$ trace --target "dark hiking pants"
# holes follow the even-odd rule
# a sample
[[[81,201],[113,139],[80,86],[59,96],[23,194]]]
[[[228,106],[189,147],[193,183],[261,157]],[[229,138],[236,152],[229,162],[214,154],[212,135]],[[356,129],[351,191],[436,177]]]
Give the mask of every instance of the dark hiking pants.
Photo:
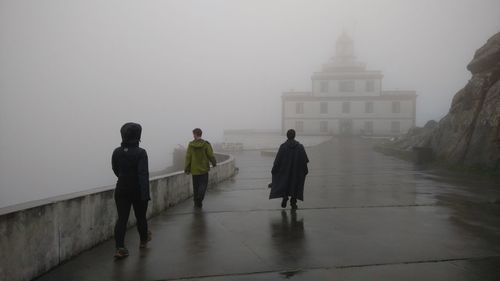
[[[192,176],[193,182],[193,200],[196,202],[202,202],[204,198],[205,194],[208,184],[208,173],[199,175],[194,175]]]
[[[115,201],[117,209],[118,215],[118,219],[116,223],[114,231],[116,246],[118,248],[125,247],[124,243],[126,230],[131,207],[133,206],[134,212],[137,222],[137,229],[139,233],[141,241],[147,241],[148,235],[148,228],[147,224],[146,213],[148,205],[148,201],[145,201],[134,199],[128,196],[115,196]]]
[[[293,203],[297,203],[297,199],[293,197],[289,196],[291,197],[287,196],[283,196],[285,197],[282,197],[284,201],[288,201],[289,197],[290,198],[290,202]]]

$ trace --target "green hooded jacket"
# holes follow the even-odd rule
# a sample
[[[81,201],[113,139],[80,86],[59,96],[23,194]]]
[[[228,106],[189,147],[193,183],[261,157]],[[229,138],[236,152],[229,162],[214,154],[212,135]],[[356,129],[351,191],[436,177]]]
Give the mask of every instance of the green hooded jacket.
[[[209,161],[215,168],[216,164],[216,160],[214,156],[213,150],[209,142],[202,139],[198,139],[190,142],[187,150],[185,164],[185,172],[194,175],[199,175],[207,173],[210,170]]]

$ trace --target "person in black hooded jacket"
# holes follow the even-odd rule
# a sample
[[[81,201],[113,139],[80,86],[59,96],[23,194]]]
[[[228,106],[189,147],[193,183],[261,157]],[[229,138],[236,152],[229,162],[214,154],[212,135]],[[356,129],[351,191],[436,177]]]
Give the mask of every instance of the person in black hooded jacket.
[[[149,182],[148,159],[147,153],[144,149],[139,147],[142,129],[140,125],[136,123],[127,123],[122,126],[120,131],[122,139],[121,145],[113,151],[112,158],[112,168],[114,173],[118,178],[114,195],[117,209],[118,217],[114,230],[116,246],[115,258],[122,258],[129,255],[124,243],[126,230],[131,207],[133,206],[137,222],[137,227],[140,237],[140,247],[145,248],[151,239],[151,234],[148,230],[146,215],[149,200],[150,200]]]
[[[287,141],[281,144],[277,154],[271,171],[272,175],[271,191],[269,199],[282,198],[282,202],[281,206],[285,209],[289,196],[291,199],[290,201],[292,209],[297,209],[297,200],[303,201],[304,185],[306,176],[308,173],[308,169],[307,164],[309,161],[303,145],[295,140],[295,130],[291,129],[287,131]]]

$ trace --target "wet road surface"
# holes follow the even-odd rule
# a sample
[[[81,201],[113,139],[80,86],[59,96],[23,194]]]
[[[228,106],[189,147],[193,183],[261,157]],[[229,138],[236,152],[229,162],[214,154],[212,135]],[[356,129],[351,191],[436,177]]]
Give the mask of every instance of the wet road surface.
[[[305,202],[299,202],[299,210],[281,209],[279,200],[268,200],[270,176],[273,157],[261,156],[259,151],[247,151],[235,155],[240,172],[233,180],[227,181],[208,192],[201,211],[194,210],[191,199],[170,209],[149,221],[154,238],[147,249],[139,250],[139,239],[135,228],[129,229],[126,239],[130,254],[128,258],[117,261],[113,260],[114,244],[111,240],[74,258],[36,280],[225,280],[471,280],[500,280],[500,205],[492,203],[500,197],[500,188],[494,179],[477,176],[467,176],[430,170],[372,151],[371,145],[361,140],[335,139],[317,147],[307,149],[311,162],[305,188]]]

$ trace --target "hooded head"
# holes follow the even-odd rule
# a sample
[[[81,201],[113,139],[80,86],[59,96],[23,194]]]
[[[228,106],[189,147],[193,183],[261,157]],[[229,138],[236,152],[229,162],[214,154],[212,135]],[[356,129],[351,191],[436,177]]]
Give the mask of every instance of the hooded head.
[[[299,143],[296,141],[295,140],[296,133],[294,129],[289,129],[287,132],[287,138],[286,145],[290,148],[296,148]]]
[[[124,146],[138,146],[138,145],[140,141],[142,129],[141,125],[134,123],[130,122],[125,124],[121,127],[120,134],[121,132],[122,141],[121,145]]]

